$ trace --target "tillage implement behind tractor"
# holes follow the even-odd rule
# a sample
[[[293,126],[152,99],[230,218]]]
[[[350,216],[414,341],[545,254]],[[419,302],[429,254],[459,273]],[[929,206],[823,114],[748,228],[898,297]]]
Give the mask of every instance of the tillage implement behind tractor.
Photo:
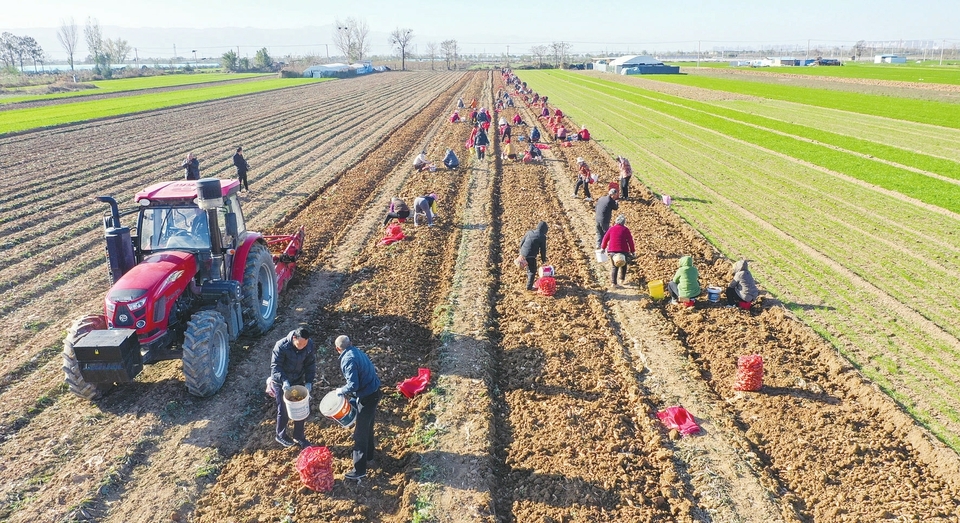
[[[118,383],[131,382],[147,364],[163,360],[182,359],[186,387],[192,395],[207,397],[218,391],[225,381],[229,360],[230,343],[241,334],[257,335],[270,329],[276,318],[277,296],[292,277],[304,238],[303,226],[296,234],[272,236],[246,230],[238,196],[238,180],[203,179],[196,181],[161,182],[148,187],[134,196],[139,208],[126,214],[137,214],[136,231],[121,225],[119,208],[113,197],[97,197],[111,206],[104,218],[108,264],[114,284],[105,297],[104,314],[84,316],[73,323],[64,342],[63,358],[66,383],[74,394],[93,400]]]

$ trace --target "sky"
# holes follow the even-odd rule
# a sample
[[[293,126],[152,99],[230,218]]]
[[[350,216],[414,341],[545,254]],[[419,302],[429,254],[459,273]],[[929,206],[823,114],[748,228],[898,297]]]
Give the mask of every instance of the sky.
[[[172,56],[175,45],[179,56],[188,56],[195,50],[207,56],[218,56],[230,48],[241,48],[240,54],[266,46],[272,55],[330,53],[334,23],[352,18],[365,20],[371,32],[371,54],[389,54],[388,34],[396,28],[412,28],[417,52],[427,43],[455,39],[464,53],[511,54],[529,53],[529,47],[558,41],[569,42],[571,53],[599,53],[740,48],[776,46],[852,46],[857,40],[876,41],[923,40],[946,42],[947,49],[960,45],[960,13],[955,0],[807,0],[803,2],[776,2],[756,0],[699,1],[597,0],[591,2],[491,0],[466,2],[458,0],[364,0],[360,1],[298,0],[208,0],[7,0],[0,12],[0,29],[21,36],[33,36],[54,60],[66,57],[55,32],[63,20],[73,19],[81,29],[89,16],[98,20],[105,38],[123,38],[143,56]],[[86,50],[81,30],[79,51]]]

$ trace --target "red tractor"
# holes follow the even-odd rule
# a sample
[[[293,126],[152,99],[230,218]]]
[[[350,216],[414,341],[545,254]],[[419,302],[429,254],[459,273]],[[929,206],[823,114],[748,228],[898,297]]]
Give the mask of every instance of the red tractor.
[[[293,235],[269,236],[247,230],[238,200],[239,181],[206,178],[196,181],[161,182],[148,187],[134,196],[139,207],[126,214],[137,214],[136,234],[121,225],[118,204],[112,197],[97,197],[111,207],[104,217],[108,264],[114,284],[105,297],[104,314],[84,316],[73,323],[64,342],[63,367],[69,391],[92,401],[118,383],[131,382],[147,364],[163,360],[182,359],[186,386],[191,394],[205,398],[217,392],[225,381],[229,360],[230,343],[242,334],[258,335],[272,328],[276,315],[278,294],[292,277],[304,237],[303,226]]]

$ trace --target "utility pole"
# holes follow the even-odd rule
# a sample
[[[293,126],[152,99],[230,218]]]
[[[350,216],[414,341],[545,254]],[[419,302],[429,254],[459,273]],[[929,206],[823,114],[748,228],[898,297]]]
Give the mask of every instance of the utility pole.
[[[808,39],[807,44],[807,52],[806,50],[805,60],[808,59],[809,59],[810,49],[810,39]]]
[[[701,45],[701,43],[698,39],[698,44],[697,63],[697,68],[701,67],[700,66]]]
[[[943,59],[943,55],[945,44],[945,38],[942,42],[941,49],[939,65],[942,65]]]
[[[177,55],[176,46],[174,43],[173,48],[173,58],[171,61],[171,65],[175,59],[176,60]]]
[[[324,44],[326,49],[326,54],[327,60],[329,63],[329,57],[330,59],[329,52],[329,44]]]
[[[137,48],[135,48],[135,60],[137,68],[139,69],[139,65],[138,52]]]
[[[506,52],[506,67],[509,67],[509,59],[510,55],[509,54],[509,50],[510,46],[508,44],[506,47],[507,54]]]

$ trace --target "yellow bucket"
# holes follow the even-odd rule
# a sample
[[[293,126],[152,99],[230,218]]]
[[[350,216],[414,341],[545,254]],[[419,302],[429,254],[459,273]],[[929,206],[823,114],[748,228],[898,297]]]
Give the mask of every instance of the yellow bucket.
[[[648,282],[648,288],[650,296],[653,300],[661,300],[664,296],[664,284],[662,280],[656,280]]]

